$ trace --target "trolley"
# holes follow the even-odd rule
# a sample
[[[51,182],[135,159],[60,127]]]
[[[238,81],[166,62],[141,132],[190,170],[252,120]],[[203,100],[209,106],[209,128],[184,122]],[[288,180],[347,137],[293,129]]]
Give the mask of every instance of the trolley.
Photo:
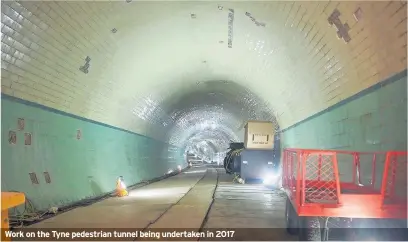
[[[362,221],[392,221],[396,223],[406,221],[407,217],[407,151],[370,152],[345,151],[333,150],[285,149],[283,156],[283,187],[287,196],[286,209],[286,227],[288,233],[299,235],[299,240],[325,241],[329,239],[330,224],[337,224],[331,227],[353,228],[370,227],[362,225]],[[351,240],[362,240],[356,229],[350,229],[346,236]]]

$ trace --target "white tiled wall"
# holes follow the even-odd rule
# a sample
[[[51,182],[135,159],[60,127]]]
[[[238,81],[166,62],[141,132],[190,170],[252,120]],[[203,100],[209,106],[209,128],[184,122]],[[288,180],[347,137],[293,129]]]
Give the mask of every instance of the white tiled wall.
[[[214,2],[133,2],[128,4],[124,1],[43,1],[1,1],[2,21],[1,31],[2,47],[2,93],[7,94],[112,125],[153,136],[159,136],[164,127],[156,127],[154,132],[147,131],[149,120],[145,121],[137,116],[137,111],[144,108],[147,95],[152,99],[151,106],[160,106],[160,101],[176,92],[187,92],[197,81],[216,80],[231,80],[247,87],[266,101],[277,114],[281,128],[285,128],[406,68],[406,14],[406,1],[380,2],[371,1],[311,2],[224,2],[220,7]],[[336,29],[328,25],[327,18],[336,7],[341,12],[340,21],[349,24],[351,41],[347,44],[337,38]],[[228,8],[235,9],[233,48],[228,49]],[[79,69],[87,55],[91,57],[89,73],[85,75]],[[249,12],[257,21],[266,23],[266,27],[256,26],[244,13]],[[357,23],[353,15],[359,6],[362,11],[362,17]],[[110,31],[114,28],[118,29],[115,34]],[[192,19],[190,14],[195,14],[196,18]]]

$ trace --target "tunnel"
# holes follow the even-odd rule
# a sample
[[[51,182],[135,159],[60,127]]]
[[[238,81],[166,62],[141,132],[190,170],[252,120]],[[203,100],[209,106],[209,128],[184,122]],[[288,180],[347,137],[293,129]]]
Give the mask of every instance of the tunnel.
[[[214,189],[225,197],[228,191],[235,191],[235,199],[276,212],[262,212],[262,216],[278,214],[275,223],[267,225],[267,218],[251,218],[244,223],[260,227],[281,227],[284,214],[284,199],[278,193],[259,187],[247,195],[261,199],[259,203],[246,199],[242,190],[233,186],[219,168],[209,168],[205,165],[223,158],[231,142],[243,142],[245,124],[250,120],[270,121],[274,124],[275,139],[279,141],[279,151],[289,148],[357,151],[366,152],[407,151],[407,1],[370,2],[366,1],[236,1],[117,1],[1,1],[1,127],[2,131],[1,176],[1,192],[21,192],[36,212],[77,207],[32,226],[74,227],[107,226],[114,221],[121,226],[143,227],[171,206],[177,216],[206,217],[207,209],[214,201]],[[126,199],[109,198],[86,207],[75,205],[103,197],[115,190],[115,182],[122,175],[127,185],[149,184],[131,191]],[[198,155],[205,162],[198,167],[188,168],[187,153]],[[221,228],[232,224],[214,215],[213,225]],[[10,216],[23,216],[24,205],[19,205],[16,210],[10,211]],[[141,195],[150,186],[158,195]],[[172,200],[165,207],[159,197]],[[121,214],[122,218],[109,217],[111,213]],[[238,211],[240,206],[230,205],[230,210]],[[134,216],[145,218],[135,223]],[[201,225],[202,219],[189,223]],[[190,225],[178,220],[181,227]],[[172,224],[169,217],[163,224]],[[181,174],[170,176],[179,169]],[[126,210],[135,203],[137,208]]]

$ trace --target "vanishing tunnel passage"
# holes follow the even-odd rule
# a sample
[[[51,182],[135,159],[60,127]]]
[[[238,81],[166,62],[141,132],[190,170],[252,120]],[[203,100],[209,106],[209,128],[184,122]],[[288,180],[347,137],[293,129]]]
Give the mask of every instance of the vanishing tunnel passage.
[[[233,2],[124,1],[1,1],[2,160],[1,171],[2,191],[17,191],[25,193],[37,211],[61,208],[82,200],[103,196],[115,189],[115,180],[122,175],[127,184],[142,183],[187,166],[188,154],[193,154],[206,162],[222,162],[230,143],[244,141],[244,127],[249,119],[273,122],[279,151],[288,148],[328,149],[370,151],[407,150],[407,79],[406,75],[407,11],[406,1],[378,2],[313,1]],[[339,172],[351,173],[348,168]]]

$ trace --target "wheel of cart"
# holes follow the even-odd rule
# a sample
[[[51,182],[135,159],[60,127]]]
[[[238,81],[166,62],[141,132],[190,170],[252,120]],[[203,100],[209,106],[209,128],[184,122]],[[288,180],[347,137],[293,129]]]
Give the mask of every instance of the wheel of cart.
[[[299,236],[299,240],[314,241],[322,241],[329,240],[331,233],[329,224],[336,223],[338,227],[357,228],[365,227],[361,221],[400,221],[407,219],[407,151],[368,152],[325,150],[285,149],[283,157],[283,176],[282,183],[287,196],[285,213],[286,221],[286,230],[290,234]],[[352,229],[347,238],[357,240],[365,240],[358,229]],[[373,226],[367,228],[376,228]],[[337,240],[346,240],[342,238]],[[390,240],[386,238],[381,239]]]

